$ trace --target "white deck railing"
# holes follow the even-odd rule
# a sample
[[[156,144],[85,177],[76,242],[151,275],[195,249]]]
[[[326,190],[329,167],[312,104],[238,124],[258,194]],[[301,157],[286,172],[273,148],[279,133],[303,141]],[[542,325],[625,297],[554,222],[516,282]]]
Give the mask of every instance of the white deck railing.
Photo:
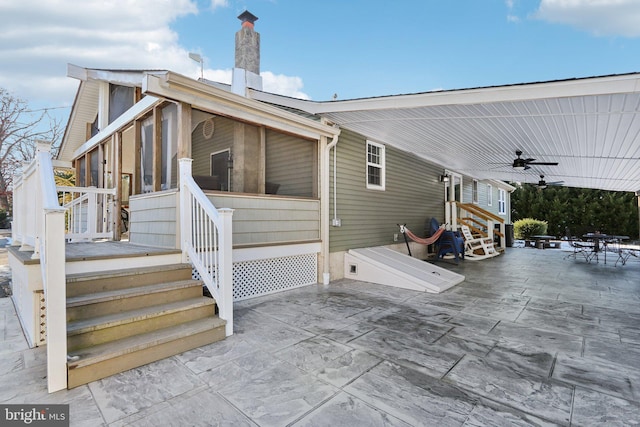
[[[22,175],[16,178],[14,188],[14,208],[13,235],[14,243],[21,243],[21,250],[33,250],[32,258],[40,260],[46,311],[47,356],[47,377],[49,393],[67,388],[66,356],[67,352],[66,319],[66,286],[65,263],[65,209],[59,205],[55,184],[49,143],[38,142],[36,155],[33,161],[25,167]]]
[[[65,237],[69,241],[84,241],[98,239],[113,239],[114,225],[114,220],[120,220],[114,211],[115,205],[116,188],[109,189],[92,187],[79,187],[57,186],[58,197],[66,211],[65,217],[66,233]]]
[[[197,271],[218,305],[220,318],[226,320],[226,336],[233,335],[233,310],[232,249],[232,209],[216,209],[193,179],[191,169],[192,159],[180,159],[180,219],[181,247],[184,261],[192,264]]]

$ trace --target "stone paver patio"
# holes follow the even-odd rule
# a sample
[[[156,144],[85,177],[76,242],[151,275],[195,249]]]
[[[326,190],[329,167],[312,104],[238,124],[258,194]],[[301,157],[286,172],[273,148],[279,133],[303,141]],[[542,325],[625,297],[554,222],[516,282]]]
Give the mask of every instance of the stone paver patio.
[[[563,259],[563,250],[511,249],[497,258],[476,262],[466,261],[457,266],[443,262],[438,264],[466,275],[466,281],[442,294],[435,295],[353,281],[337,281],[328,286],[310,286],[235,304],[235,334],[226,340],[68,391],[46,394],[45,349],[27,349],[10,297],[0,299],[0,403],[69,403],[73,426],[184,426],[188,425],[333,426],[398,426],[625,425],[640,425],[640,260],[632,257],[625,266]]]

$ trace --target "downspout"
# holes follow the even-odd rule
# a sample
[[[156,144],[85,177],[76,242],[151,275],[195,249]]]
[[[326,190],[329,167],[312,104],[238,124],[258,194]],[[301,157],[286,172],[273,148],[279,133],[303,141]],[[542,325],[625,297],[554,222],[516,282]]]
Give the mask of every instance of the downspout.
[[[322,183],[322,196],[321,200],[323,221],[322,234],[323,278],[323,285],[328,285],[330,282],[330,270],[329,247],[329,230],[330,224],[329,219],[330,213],[329,200],[328,196],[329,192],[330,152],[337,145],[339,132],[333,136],[332,141],[327,145],[323,154],[323,163],[324,167]],[[334,209],[334,219],[337,218],[337,201],[336,190],[337,186],[336,179],[336,153],[334,149],[334,172],[333,187]]]

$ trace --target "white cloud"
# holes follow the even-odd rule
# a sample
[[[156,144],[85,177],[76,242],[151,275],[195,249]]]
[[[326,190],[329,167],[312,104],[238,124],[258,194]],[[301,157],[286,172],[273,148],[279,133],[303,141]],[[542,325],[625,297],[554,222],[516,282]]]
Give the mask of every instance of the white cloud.
[[[9,1],[1,0],[0,13],[3,22],[0,34],[0,86],[33,105],[52,107],[72,104],[78,82],[66,76],[67,63],[89,68],[132,69],[167,69],[195,78],[200,76],[200,65],[188,58],[188,49],[180,45],[178,35],[170,26],[175,20],[188,15],[198,15],[196,0],[120,0],[116,1],[94,0],[29,0]],[[278,76],[277,82],[268,87],[282,88],[284,94],[295,96],[303,85],[298,77]],[[205,77],[217,80],[230,80],[231,70],[205,70]],[[211,0],[211,7],[227,7],[227,0]]]
[[[212,10],[220,7],[228,7],[229,5],[229,1],[227,0],[211,0],[210,6]]]
[[[640,1],[636,0],[541,0],[539,8],[533,17],[554,23],[565,24],[584,30],[599,36],[611,36],[640,37]]]
[[[293,77],[280,74],[275,74],[269,71],[261,72],[261,74],[263,81],[263,91],[275,93],[301,99],[309,99],[308,95],[301,91],[303,84],[301,77]]]

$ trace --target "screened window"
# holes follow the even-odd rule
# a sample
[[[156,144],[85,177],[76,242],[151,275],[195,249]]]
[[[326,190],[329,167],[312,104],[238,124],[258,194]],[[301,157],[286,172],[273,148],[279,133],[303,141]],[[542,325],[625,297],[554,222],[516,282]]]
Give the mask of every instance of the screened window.
[[[125,86],[110,84],[109,91],[109,123],[111,123],[134,105],[134,88]]]
[[[366,188],[370,189],[383,190],[385,189],[385,146],[378,144],[367,140],[367,183]]]
[[[177,132],[176,128],[177,116],[177,108],[174,103],[162,109],[162,122],[160,131],[161,135],[161,146],[157,147],[160,151],[160,190],[165,190],[177,187]],[[141,128],[141,160],[142,192],[146,193],[154,191],[154,179],[153,175],[154,153],[154,137],[153,130],[154,122],[152,116],[143,122]]]
[[[141,164],[142,186],[142,193],[153,192],[153,118],[149,118],[143,122],[141,129]]]
[[[502,189],[499,189],[498,209],[498,213],[503,215],[506,214],[506,191]]]
[[[85,178],[86,176],[86,158],[87,157],[83,156],[77,159],[78,164],[77,168],[78,170],[77,185],[83,188],[86,184]]]

